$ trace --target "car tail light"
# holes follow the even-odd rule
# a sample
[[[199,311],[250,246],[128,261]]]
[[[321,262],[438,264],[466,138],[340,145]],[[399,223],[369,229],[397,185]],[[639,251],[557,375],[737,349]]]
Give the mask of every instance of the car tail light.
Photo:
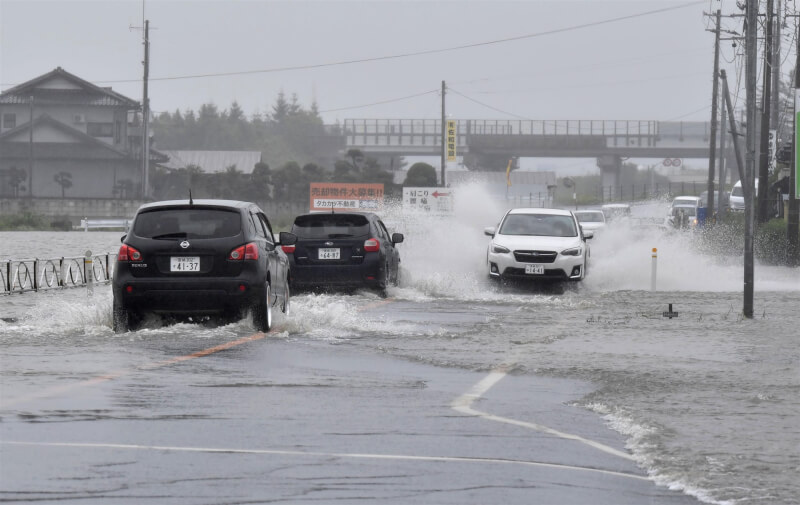
[[[259,257],[257,243],[249,243],[239,247],[231,251],[228,257],[228,260],[238,261],[243,260],[257,260]]]
[[[117,256],[118,261],[127,262],[140,262],[143,258],[141,253],[136,249],[128,245],[124,244],[120,248]]]
[[[371,239],[366,240],[364,244],[364,250],[367,252],[376,252],[380,250],[380,243],[378,239],[374,238],[369,238]]]
[[[294,245],[283,245],[281,246],[284,253],[290,254],[295,252],[296,248],[296,246]]]

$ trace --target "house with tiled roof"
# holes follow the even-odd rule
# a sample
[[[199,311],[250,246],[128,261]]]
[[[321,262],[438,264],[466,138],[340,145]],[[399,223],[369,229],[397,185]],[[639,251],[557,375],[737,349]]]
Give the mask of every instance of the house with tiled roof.
[[[58,67],[52,71],[6,90],[0,93],[0,197],[69,198],[133,198],[142,194],[141,128],[130,122],[141,108],[139,103],[108,88],[95,85]],[[152,162],[164,162],[169,158],[151,149],[150,158]]]

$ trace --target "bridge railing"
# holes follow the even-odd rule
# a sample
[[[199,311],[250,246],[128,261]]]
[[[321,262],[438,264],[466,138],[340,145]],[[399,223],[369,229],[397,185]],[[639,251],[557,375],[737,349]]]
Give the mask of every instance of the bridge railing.
[[[653,145],[659,134],[659,121],[623,120],[457,120],[457,147],[468,147],[470,136],[519,135],[542,136],[590,136],[605,137],[612,140],[615,146],[618,142],[630,143],[626,138],[642,146],[643,139],[647,139],[647,145]],[[346,119],[340,131],[345,136],[347,146],[441,146],[441,120],[430,119]]]
[[[116,253],[107,253],[95,255],[90,252],[87,255],[46,259],[39,258],[14,260],[12,259],[0,261],[0,294],[7,294],[85,286],[94,283],[109,283],[113,275],[113,266],[116,260]]]

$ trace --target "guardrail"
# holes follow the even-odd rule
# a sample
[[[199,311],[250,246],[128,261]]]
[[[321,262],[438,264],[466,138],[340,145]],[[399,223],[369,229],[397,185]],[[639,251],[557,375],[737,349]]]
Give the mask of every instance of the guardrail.
[[[116,229],[120,228],[128,231],[131,220],[122,218],[118,219],[89,219],[83,218],[80,223],[80,227],[85,231],[92,229]]]
[[[88,250],[84,256],[64,257],[48,259],[28,259],[0,261],[0,295],[5,294],[19,293],[85,286],[89,288],[95,283],[109,283],[113,275],[113,266],[116,260],[117,253],[93,254]]]

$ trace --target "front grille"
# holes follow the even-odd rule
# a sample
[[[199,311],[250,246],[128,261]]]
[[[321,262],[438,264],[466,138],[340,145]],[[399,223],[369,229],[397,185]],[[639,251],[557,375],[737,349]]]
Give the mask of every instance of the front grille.
[[[557,252],[551,251],[540,251],[536,250],[532,251],[521,250],[517,250],[513,252],[517,262],[528,263],[553,263],[557,256]]]

